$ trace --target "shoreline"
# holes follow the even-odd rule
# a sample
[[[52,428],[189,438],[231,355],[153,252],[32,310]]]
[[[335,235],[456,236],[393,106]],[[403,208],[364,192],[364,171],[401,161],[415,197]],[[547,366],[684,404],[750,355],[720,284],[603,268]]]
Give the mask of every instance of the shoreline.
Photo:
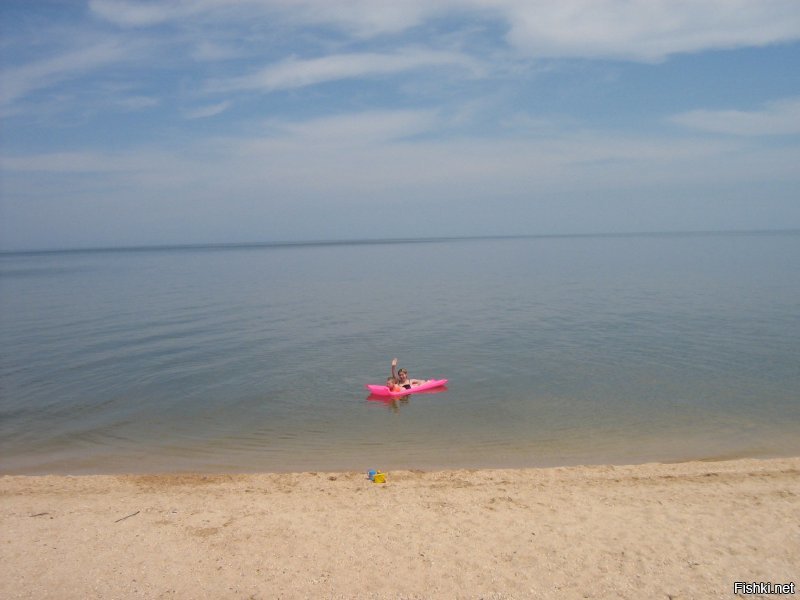
[[[770,448],[713,443],[698,447],[673,441],[669,444],[656,444],[649,448],[645,439],[635,453],[612,448],[590,459],[588,451],[562,452],[550,455],[529,449],[525,452],[515,451],[477,458],[472,455],[448,455],[435,460],[418,456],[386,459],[386,455],[364,459],[363,449],[346,453],[342,457],[302,455],[293,459],[277,461],[274,456],[266,460],[256,460],[253,456],[229,455],[224,451],[211,455],[206,452],[178,457],[160,454],[134,456],[127,452],[103,453],[99,451],[79,457],[73,456],[65,458],[60,453],[0,457],[0,476],[102,476],[195,474],[200,475],[254,475],[280,473],[326,472],[337,473],[367,471],[371,468],[398,471],[419,471],[533,469],[614,466],[629,466],[649,464],[677,464],[689,462],[723,462],[748,459],[767,460],[800,456],[800,444],[788,439],[788,434],[780,433]]]
[[[477,598],[732,597],[734,581],[797,583],[800,560],[800,457],[512,469],[477,469],[389,471],[387,484],[373,484],[361,472],[242,473],[238,474],[0,475],[0,557],[6,576],[0,579],[0,596],[10,598],[99,598],[112,597],[189,598],[203,596],[226,598]]]

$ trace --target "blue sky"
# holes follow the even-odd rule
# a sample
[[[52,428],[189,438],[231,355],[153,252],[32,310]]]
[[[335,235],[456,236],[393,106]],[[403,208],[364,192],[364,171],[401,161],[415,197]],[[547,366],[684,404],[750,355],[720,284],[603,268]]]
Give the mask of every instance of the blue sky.
[[[0,81],[0,249],[402,237],[800,228],[800,4],[794,0],[558,0],[391,0],[188,0],[169,2],[4,0],[0,5],[2,77]]]

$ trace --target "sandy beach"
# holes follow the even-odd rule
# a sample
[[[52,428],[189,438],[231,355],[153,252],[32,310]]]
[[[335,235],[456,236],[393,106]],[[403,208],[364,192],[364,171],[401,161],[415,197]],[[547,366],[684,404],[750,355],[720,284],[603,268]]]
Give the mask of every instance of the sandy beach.
[[[405,471],[388,473],[387,484],[372,484],[363,473],[312,473],[233,475],[10,476],[0,477],[0,598],[732,598],[736,581],[800,584],[800,458],[781,459],[511,470]]]

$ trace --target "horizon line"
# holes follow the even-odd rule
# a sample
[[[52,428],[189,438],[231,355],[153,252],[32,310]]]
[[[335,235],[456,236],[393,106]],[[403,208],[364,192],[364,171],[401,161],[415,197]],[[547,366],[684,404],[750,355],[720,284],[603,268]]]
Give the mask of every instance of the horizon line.
[[[371,238],[290,240],[235,242],[168,243],[112,246],[81,246],[71,247],[0,250],[0,256],[5,255],[112,252],[140,252],[174,250],[228,249],[271,248],[310,246],[365,245],[431,243],[455,241],[500,240],[528,239],[657,237],[747,235],[800,234],[800,228],[783,228],[779,229],[694,230],[639,231],[623,232],[558,233],[540,234],[487,234],[436,236],[429,236],[413,238]]]

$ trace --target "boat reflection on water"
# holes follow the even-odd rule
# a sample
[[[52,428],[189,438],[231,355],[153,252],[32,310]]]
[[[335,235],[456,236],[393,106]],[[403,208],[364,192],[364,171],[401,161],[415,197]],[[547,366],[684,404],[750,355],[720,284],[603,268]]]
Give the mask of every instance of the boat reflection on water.
[[[420,396],[437,394],[448,391],[448,389],[446,385],[422,391],[416,391],[411,394],[399,396],[392,396],[380,395],[372,393],[367,396],[366,401],[385,405],[390,410],[397,412],[401,405],[405,405],[409,403],[411,395]]]

